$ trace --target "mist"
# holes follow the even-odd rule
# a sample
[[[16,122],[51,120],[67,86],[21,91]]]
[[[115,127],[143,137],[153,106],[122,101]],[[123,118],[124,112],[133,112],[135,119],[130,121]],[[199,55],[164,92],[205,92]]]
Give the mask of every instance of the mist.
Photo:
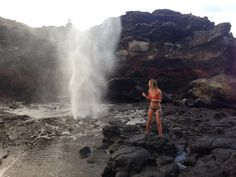
[[[72,26],[68,33],[66,44],[67,44],[64,49],[64,62],[63,66],[67,68],[71,72],[71,76],[69,84],[70,95],[73,118],[77,119],[82,119],[88,117],[93,118],[97,118],[101,111],[100,106],[102,102],[102,99],[107,89],[107,83],[106,79],[108,75],[112,72],[115,62],[115,51],[120,37],[121,29],[120,18],[110,18],[105,20],[103,24],[94,27],[87,31],[82,32],[78,30]]]

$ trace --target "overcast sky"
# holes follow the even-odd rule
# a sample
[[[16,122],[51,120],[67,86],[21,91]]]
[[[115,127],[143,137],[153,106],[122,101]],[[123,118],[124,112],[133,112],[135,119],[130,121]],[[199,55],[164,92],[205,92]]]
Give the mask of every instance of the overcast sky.
[[[38,27],[52,25],[58,26],[65,25],[69,19],[81,30],[87,29],[92,26],[102,23],[105,18],[123,15],[127,11],[146,11],[151,12],[157,9],[164,9],[162,8],[178,11],[184,14],[192,13],[194,15],[202,17],[207,16],[209,19],[217,24],[223,22],[230,22],[232,26],[231,30],[236,37],[236,0],[0,0],[0,17],[6,18],[22,22],[33,27]]]

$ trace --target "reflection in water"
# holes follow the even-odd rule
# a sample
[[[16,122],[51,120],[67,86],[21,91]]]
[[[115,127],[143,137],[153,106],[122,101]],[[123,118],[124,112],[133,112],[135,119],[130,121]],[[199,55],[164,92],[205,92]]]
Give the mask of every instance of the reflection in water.
[[[13,160],[11,164],[7,166],[2,168],[1,170],[0,168],[0,177],[3,177],[6,171],[10,168],[17,162],[21,155],[22,154],[18,155],[16,159]]]

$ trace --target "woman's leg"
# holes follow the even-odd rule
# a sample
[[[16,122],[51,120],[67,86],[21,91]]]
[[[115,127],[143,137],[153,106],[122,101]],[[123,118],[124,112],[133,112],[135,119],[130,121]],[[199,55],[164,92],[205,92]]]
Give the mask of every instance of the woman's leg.
[[[148,114],[148,120],[146,124],[146,134],[150,133],[150,128],[152,121],[153,112],[149,107]]]
[[[160,110],[157,110],[156,113],[156,122],[159,136],[162,137],[162,126],[160,114]]]

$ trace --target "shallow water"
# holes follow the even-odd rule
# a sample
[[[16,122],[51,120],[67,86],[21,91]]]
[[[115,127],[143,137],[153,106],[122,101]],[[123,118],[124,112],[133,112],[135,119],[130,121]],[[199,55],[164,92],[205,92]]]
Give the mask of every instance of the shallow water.
[[[79,177],[89,177],[100,176],[105,166],[109,156],[106,152],[96,152],[97,157],[102,156],[102,158],[97,158],[94,163],[87,163],[86,159],[81,159],[80,157],[79,150],[86,145],[92,148],[101,144],[102,136],[102,128],[106,123],[108,121],[114,118],[118,119],[129,124],[133,124],[145,121],[146,111],[146,107],[141,104],[122,104],[118,105],[112,104],[105,104],[100,106],[103,112],[98,119],[86,119],[75,121],[73,125],[77,129],[71,132],[67,131],[62,132],[62,136],[58,137],[56,141],[48,145],[26,149],[15,146],[9,148],[8,158],[1,160],[4,162],[0,167],[0,177]],[[69,119],[73,120],[71,113],[69,104],[54,103],[48,104],[34,104],[26,105],[22,103],[18,103],[15,108],[9,108],[5,109],[6,112],[21,115],[26,115],[30,116],[30,121],[36,121],[44,119],[54,118],[63,123],[63,117],[69,117]],[[43,139],[48,137],[39,137]]]
[[[56,103],[44,104],[25,104],[21,102],[17,102],[15,106],[12,106],[5,110],[7,112],[19,115],[27,115],[31,117],[36,119],[39,118],[59,117],[64,116],[70,116],[72,115],[69,104]]]

